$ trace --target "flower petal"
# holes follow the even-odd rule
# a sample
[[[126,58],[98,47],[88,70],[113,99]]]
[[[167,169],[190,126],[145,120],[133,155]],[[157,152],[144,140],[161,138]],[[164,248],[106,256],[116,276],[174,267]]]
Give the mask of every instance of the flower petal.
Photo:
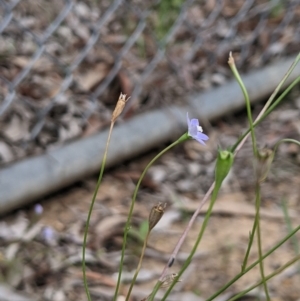
[[[205,142],[201,139],[198,137],[194,137],[195,140],[204,145],[205,145]]]
[[[209,139],[210,138],[206,135],[200,132],[197,133],[197,138],[198,138],[205,141]]]
[[[205,142],[203,142],[209,139],[209,138],[208,136],[200,132],[198,132],[196,136],[192,137],[200,143],[204,145],[205,145]]]
[[[187,111],[187,121],[188,129],[190,126],[190,121],[189,116]]]
[[[194,138],[194,140],[197,135],[198,131],[197,126],[191,125],[190,125],[188,130],[188,134],[193,138]]]
[[[199,123],[198,119],[193,119],[190,121],[190,125],[193,126],[197,126],[195,127],[199,126]]]

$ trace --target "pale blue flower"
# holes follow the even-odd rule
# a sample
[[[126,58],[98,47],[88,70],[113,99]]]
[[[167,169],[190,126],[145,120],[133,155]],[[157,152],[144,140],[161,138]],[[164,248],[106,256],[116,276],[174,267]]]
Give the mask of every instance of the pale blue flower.
[[[188,113],[187,114],[188,134],[188,135],[190,136],[190,137],[196,140],[200,143],[204,145],[205,145],[205,142],[203,142],[209,139],[209,138],[207,135],[203,134],[203,130],[199,123],[198,119],[191,119],[190,121]]]
[[[51,245],[54,244],[57,237],[57,234],[54,229],[50,226],[46,226],[42,229],[41,233],[42,239],[47,243]]]
[[[34,211],[36,215],[41,215],[43,212],[43,208],[40,204],[36,204],[34,207]]]

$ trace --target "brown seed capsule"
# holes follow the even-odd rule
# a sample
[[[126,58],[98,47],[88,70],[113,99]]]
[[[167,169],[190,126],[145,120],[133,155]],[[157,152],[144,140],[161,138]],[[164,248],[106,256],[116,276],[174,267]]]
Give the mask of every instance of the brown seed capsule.
[[[173,274],[166,275],[162,283],[161,288],[168,288],[178,276],[178,274],[176,273],[171,273]],[[180,280],[176,280],[176,282],[180,282]]]
[[[114,111],[113,112],[111,121],[114,122],[115,122],[118,117],[122,112],[125,106],[125,105],[129,98],[126,99],[126,94],[122,94],[122,92],[120,95]]]
[[[262,149],[257,152],[257,155],[254,166],[255,168],[256,175],[257,181],[261,183],[262,182],[266,179],[267,176],[274,158],[274,154],[273,150],[269,149]]]
[[[166,275],[164,278],[164,279],[161,284],[160,288],[168,288],[178,276],[178,274],[176,273],[171,273],[173,274]],[[145,298],[139,301],[146,301],[150,300],[151,294]],[[180,282],[182,280],[178,280],[177,278],[176,282]]]
[[[151,231],[159,221],[163,215],[164,213],[164,209],[166,208],[166,204],[162,205],[160,202],[159,204],[153,207],[150,212],[148,221],[149,223],[149,231]]]

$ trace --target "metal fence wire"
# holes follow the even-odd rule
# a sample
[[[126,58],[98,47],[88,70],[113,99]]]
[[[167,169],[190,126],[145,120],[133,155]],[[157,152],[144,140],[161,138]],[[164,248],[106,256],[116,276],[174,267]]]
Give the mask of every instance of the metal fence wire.
[[[126,118],[135,113],[171,103],[184,103],[188,94],[223,84],[231,75],[226,65],[229,51],[233,51],[240,69],[245,72],[264,65],[280,56],[286,56],[300,51],[300,1],[249,0],[245,1],[217,0],[200,1],[186,0],[163,0],[159,1],[125,0],[88,0],[84,1],[66,0],[0,0],[0,165],[33,154],[37,154],[68,140],[89,135],[107,125],[112,110],[120,92],[132,95],[124,116]]]

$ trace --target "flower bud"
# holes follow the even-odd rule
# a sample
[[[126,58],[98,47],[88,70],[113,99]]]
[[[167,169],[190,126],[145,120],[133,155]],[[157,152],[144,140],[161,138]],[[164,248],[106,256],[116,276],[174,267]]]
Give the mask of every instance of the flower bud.
[[[266,149],[259,150],[257,153],[257,155],[254,162],[254,166],[257,182],[261,183],[262,182],[266,179],[267,176],[274,158],[274,154],[273,150],[264,148]]]
[[[115,109],[112,114],[112,117],[111,121],[114,122],[115,122],[118,117],[122,112],[125,106],[125,105],[129,98],[126,99],[126,94],[122,94],[122,92],[120,95],[117,103]]]
[[[160,220],[164,213],[165,207],[166,209],[166,204],[162,205],[160,202],[159,204],[153,207],[150,212],[148,220],[149,226],[149,233],[152,230],[159,221]]]
[[[216,166],[215,172],[216,182],[222,183],[228,174],[232,166],[234,159],[233,153],[229,151],[225,150],[219,150]]]

